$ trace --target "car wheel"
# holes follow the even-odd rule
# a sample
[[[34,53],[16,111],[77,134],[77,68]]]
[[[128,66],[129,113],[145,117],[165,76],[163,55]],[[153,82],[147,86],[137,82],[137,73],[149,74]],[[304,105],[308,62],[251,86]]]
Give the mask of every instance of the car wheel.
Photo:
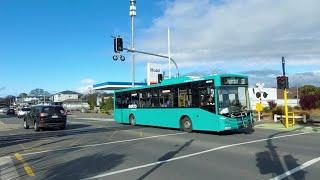
[[[129,123],[133,126],[137,125],[136,124],[135,117],[132,113],[129,117]]]
[[[40,130],[39,125],[38,121],[37,123],[36,121],[34,124],[34,131],[38,132]]]
[[[192,132],[192,123],[189,117],[188,116],[184,116],[181,120],[181,129],[186,132]]]
[[[29,129],[29,125],[28,125],[26,120],[24,120],[24,125],[23,123],[24,129]]]

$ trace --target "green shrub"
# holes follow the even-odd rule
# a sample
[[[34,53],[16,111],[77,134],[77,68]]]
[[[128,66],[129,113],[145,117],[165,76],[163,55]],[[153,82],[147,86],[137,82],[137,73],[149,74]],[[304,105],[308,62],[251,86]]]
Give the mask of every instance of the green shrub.
[[[273,100],[269,101],[268,100],[269,109],[272,110],[276,108],[277,107],[277,103]]]
[[[278,106],[273,110],[272,111],[272,116],[275,114],[280,115],[284,115],[285,111],[285,110],[284,106]],[[288,112],[293,112],[293,110],[294,108],[289,106],[288,108]]]
[[[267,113],[271,112],[270,108],[268,107],[264,107],[263,110],[264,113]]]
[[[293,109],[296,110],[301,110],[303,109],[299,106],[294,106]]]

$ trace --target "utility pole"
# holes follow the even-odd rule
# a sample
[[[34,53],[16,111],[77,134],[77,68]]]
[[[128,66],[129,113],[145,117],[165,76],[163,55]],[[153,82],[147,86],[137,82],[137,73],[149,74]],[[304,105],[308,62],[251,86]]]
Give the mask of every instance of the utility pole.
[[[169,74],[168,72],[169,76],[169,80],[171,77],[171,44],[170,33],[170,29],[168,26],[168,70]]]
[[[134,47],[134,19],[136,15],[136,0],[130,0],[130,9],[129,14],[131,18],[131,48],[132,50],[136,49]],[[135,54],[136,53],[132,52],[132,87],[136,86],[135,85]]]
[[[297,106],[299,106],[299,84],[297,83],[296,93],[298,94],[296,94],[297,100]]]

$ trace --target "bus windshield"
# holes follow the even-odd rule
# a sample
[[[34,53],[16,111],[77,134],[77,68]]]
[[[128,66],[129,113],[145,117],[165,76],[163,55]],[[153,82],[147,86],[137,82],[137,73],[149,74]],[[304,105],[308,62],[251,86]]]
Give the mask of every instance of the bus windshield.
[[[219,88],[218,92],[219,96],[219,113],[223,115],[238,115],[242,113],[240,112],[245,112],[250,109],[249,108],[249,101],[248,88],[246,87],[233,86],[229,86],[227,87],[223,87]]]

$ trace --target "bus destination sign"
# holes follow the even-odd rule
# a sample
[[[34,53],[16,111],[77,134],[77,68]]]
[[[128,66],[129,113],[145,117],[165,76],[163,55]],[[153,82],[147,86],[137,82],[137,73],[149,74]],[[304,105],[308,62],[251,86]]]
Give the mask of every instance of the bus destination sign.
[[[248,80],[247,78],[239,77],[224,77],[222,78],[221,79],[222,82],[220,83],[223,85],[248,85]]]

